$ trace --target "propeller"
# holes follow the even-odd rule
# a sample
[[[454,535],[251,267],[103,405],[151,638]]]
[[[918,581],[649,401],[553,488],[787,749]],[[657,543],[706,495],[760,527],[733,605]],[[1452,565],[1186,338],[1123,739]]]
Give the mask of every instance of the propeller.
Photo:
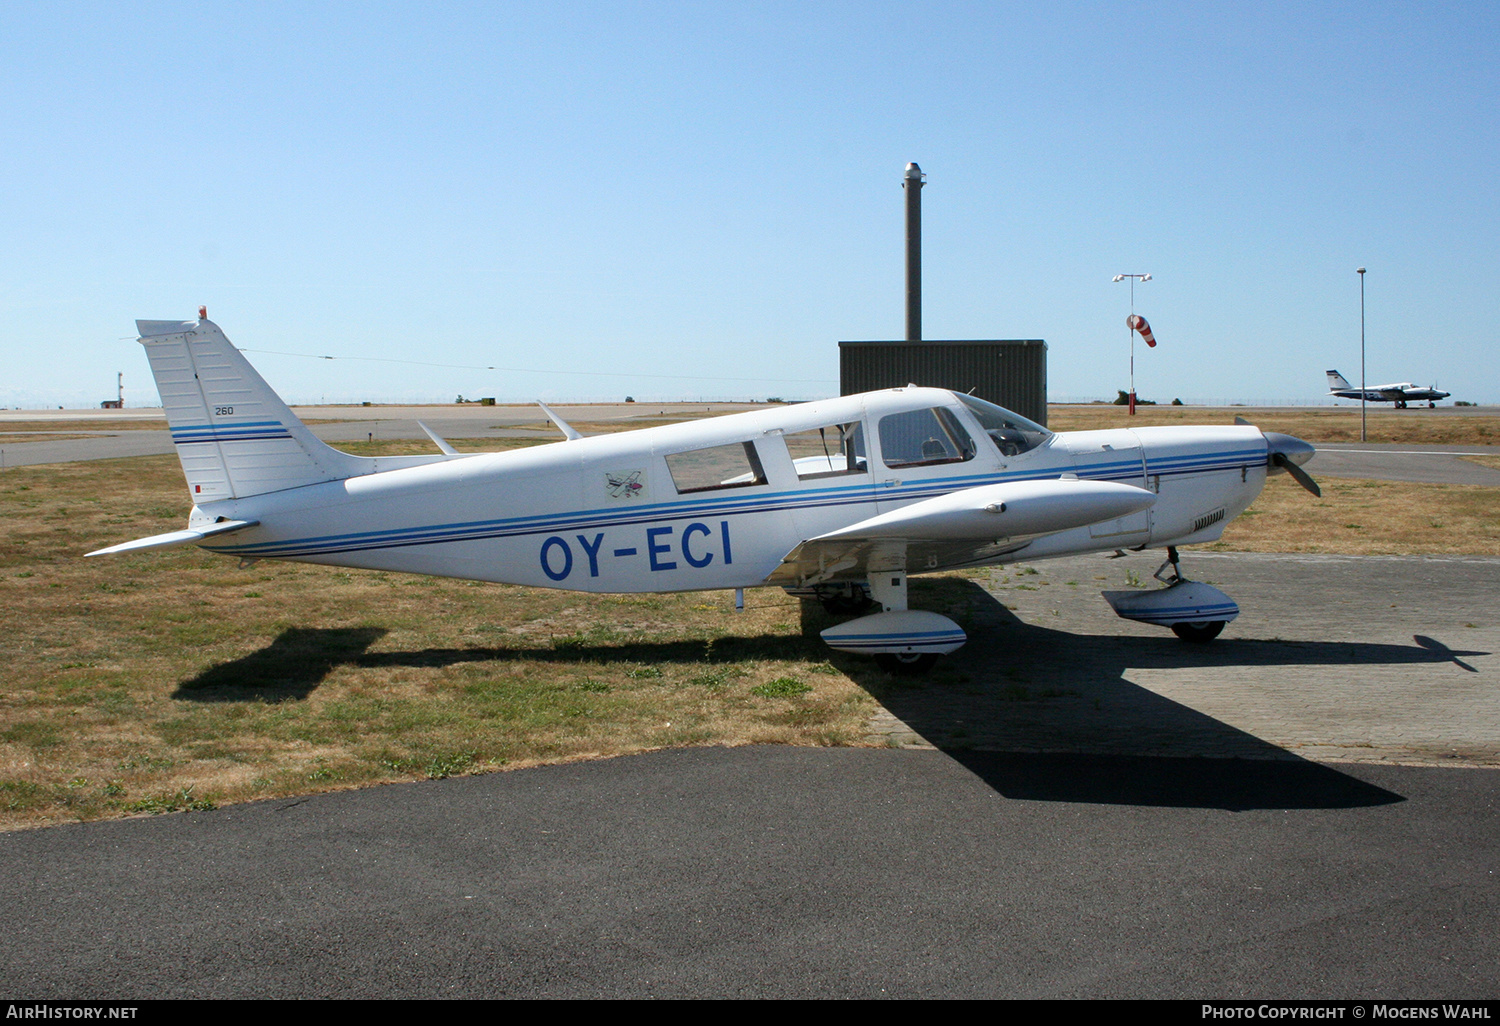
[[[1321,490],[1316,481],[1300,467],[1316,454],[1314,446],[1294,436],[1276,432],[1262,431],[1268,445],[1268,475],[1286,471],[1304,489],[1315,496],[1321,498]],[[1238,414],[1234,419],[1234,424],[1241,426],[1256,426]]]
[[[1316,497],[1321,497],[1321,490],[1316,481],[1300,466],[1315,454],[1315,448],[1309,443],[1290,435],[1267,431],[1262,432],[1268,443],[1268,473],[1276,473],[1284,470],[1302,487]]]

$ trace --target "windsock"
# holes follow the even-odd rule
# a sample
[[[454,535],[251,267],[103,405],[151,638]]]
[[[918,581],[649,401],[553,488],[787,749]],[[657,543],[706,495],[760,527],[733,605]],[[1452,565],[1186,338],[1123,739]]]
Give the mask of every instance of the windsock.
[[[1144,318],[1136,314],[1132,314],[1127,317],[1127,327],[1139,332],[1149,347],[1155,347],[1156,343],[1150,327]]]

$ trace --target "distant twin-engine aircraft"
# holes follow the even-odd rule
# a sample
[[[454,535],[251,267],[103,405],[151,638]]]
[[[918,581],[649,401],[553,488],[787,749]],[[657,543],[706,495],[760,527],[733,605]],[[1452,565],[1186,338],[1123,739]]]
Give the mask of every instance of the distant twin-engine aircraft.
[[[1435,401],[1449,397],[1451,393],[1440,391],[1434,387],[1424,388],[1409,382],[1372,386],[1362,390],[1353,386],[1335,369],[1326,371],[1329,386],[1327,395],[1356,400],[1363,399],[1368,402],[1394,402],[1397,408],[1407,408],[1408,402],[1427,402],[1430,409],[1435,407]]]
[[[1246,426],[1160,427],[1056,433],[991,403],[950,391],[913,386],[586,438],[547,411],[568,439],[530,448],[482,454],[460,454],[434,435],[440,454],[358,458],[325,445],[301,423],[206,315],[197,321],[137,321],[193,501],[187,529],[100,549],[97,555],[190,544],[247,561],[270,558],[595,592],[656,592],[777,586],[847,612],[880,609],[821,632],[832,648],[874,656],[892,672],[920,672],[968,640],[958,624],[938,613],[908,609],[908,574],[1115,549],[1167,548],[1158,589],[1104,593],[1119,616],[1169,627],[1186,640],[1210,641],[1239,611],[1227,594],[1178,574],[1177,546],[1214,541],[1260,492],[1268,475],[1286,471],[1311,491],[1318,488],[1301,468],[1314,449],[1299,439]]]

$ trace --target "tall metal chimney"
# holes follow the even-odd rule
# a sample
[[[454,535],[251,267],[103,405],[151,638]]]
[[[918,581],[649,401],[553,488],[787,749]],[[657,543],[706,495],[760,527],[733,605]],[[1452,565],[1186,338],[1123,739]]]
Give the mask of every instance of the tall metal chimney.
[[[902,186],[906,191],[906,342],[918,342],[922,341],[921,312],[921,210],[920,191],[924,184],[924,176],[919,166],[914,162],[906,164]]]

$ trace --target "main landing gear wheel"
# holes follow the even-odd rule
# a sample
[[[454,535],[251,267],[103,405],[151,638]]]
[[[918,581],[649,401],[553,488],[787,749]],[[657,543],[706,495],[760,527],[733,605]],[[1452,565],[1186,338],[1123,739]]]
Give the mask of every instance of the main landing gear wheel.
[[[1225,625],[1225,621],[1202,621],[1200,622],[1181,622],[1170,625],[1172,630],[1181,640],[1197,643],[1207,643],[1216,638],[1222,631]]]
[[[926,673],[934,666],[938,657],[933,653],[885,653],[874,656],[879,667],[894,675],[901,676],[918,676]]]

